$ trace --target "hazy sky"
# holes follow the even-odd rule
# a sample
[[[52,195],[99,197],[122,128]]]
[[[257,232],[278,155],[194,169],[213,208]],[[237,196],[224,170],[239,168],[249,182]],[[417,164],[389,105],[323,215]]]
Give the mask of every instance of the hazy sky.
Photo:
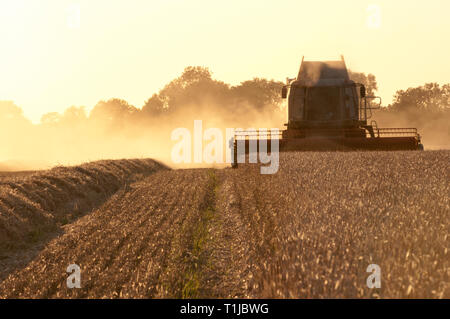
[[[339,59],[340,54],[344,54],[348,67],[356,71],[371,72],[377,76],[380,88],[379,93],[387,104],[396,90],[431,82],[450,83],[450,0],[361,1],[239,0],[0,0],[0,100],[12,100],[24,110],[26,115],[36,123],[45,112],[61,111],[72,105],[92,107],[100,100],[115,97],[122,98],[140,108],[145,100],[182,72],[189,65],[209,66],[215,78],[234,84],[257,76],[282,80],[296,76],[302,55],[307,59]]]

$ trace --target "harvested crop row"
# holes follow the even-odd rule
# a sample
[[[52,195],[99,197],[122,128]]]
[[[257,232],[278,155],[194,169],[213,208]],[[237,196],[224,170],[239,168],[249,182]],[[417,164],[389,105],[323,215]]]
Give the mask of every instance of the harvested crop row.
[[[209,176],[206,170],[157,172],[141,182],[135,183],[117,193],[99,209],[66,227],[66,234],[51,242],[37,258],[18,274],[12,275],[0,285],[0,297],[146,297],[165,296],[188,282],[186,269],[193,267],[190,258],[194,249],[193,239],[196,226],[201,219],[201,213],[211,185]],[[83,289],[67,289],[66,284],[66,267],[74,262],[82,268]],[[170,269],[176,268],[176,272],[167,272],[170,262]]]
[[[38,172],[31,175],[25,175],[15,178],[11,177],[0,181],[0,253],[6,249],[19,248],[38,240],[47,233],[56,229],[60,224],[65,224],[91,210],[124,185],[166,167],[155,161],[148,159],[135,159],[131,160],[99,161],[72,167],[57,167],[47,171]]]

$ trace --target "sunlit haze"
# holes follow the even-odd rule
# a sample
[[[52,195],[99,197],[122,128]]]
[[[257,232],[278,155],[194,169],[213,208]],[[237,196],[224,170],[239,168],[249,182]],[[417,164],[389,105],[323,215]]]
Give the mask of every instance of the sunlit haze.
[[[36,122],[47,112],[61,112],[71,105],[92,107],[100,100],[115,97],[124,99],[140,108],[148,98],[181,73],[185,66],[198,65],[209,67],[216,78],[232,84],[256,77],[280,80],[296,75],[302,56],[306,59],[338,59],[343,53],[351,70],[376,74],[379,85],[379,93],[388,105],[396,90],[431,82],[449,83],[450,65],[447,61],[450,50],[450,45],[446,39],[450,30],[450,20],[447,16],[450,9],[450,2],[442,0],[420,1],[260,1],[170,0],[134,1],[0,0],[0,36],[2,43],[0,54],[0,100],[12,100],[24,110],[26,116]]]
[[[0,0],[0,299],[149,299],[151,311],[162,312],[169,318],[277,318],[305,308],[312,299],[450,299],[449,217],[450,157],[450,0],[15,0]],[[20,308],[13,302],[13,314]]]

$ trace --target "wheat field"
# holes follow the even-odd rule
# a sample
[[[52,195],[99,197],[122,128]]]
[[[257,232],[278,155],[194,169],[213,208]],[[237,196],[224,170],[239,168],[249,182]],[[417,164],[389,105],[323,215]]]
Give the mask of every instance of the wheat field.
[[[411,152],[285,153],[281,155],[279,172],[273,175],[260,175],[258,166],[245,164],[236,169],[195,169],[171,170],[161,164],[148,160],[94,162],[77,167],[56,169],[0,180],[0,237],[3,242],[0,261],[4,270],[0,277],[0,298],[342,298],[450,298],[449,218],[450,208],[450,151]],[[70,289],[66,287],[67,266],[75,263],[81,268],[81,289]],[[369,289],[366,284],[367,266],[375,263],[381,268],[381,288]],[[32,248],[34,252],[21,263],[13,261]],[[33,235],[36,229],[48,236]],[[86,190],[99,193],[92,197]]]

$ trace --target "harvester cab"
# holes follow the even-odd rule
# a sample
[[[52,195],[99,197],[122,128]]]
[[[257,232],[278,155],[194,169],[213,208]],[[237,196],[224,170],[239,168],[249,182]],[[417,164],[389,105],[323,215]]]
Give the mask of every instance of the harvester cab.
[[[341,61],[318,62],[314,61],[302,61],[297,79],[287,79],[287,84],[283,88],[282,97],[286,98],[289,89],[288,108],[288,116],[287,131],[283,132],[286,137],[294,137],[298,135],[319,136],[342,135],[360,136],[364,138],[366,129],[373,138],[373,129],[366,123],[373,109],[378,109],[381,104],[381,98],[373,96],[367,96],[365,86],[350,80],[343,57]],[[379,103],[373,103],[376,98]]]
[[[277,139],[280,151],[340,151],[363,150],[419,150],[423,149],[417,129],[413,128],[378,128],[375,121],[368,122],[372,115],[372,110],[380,108],[382,98],[374,96],[368,96],[364,85],[351,80],[343,57],[337,61],[302,61],[297,78],[286,80],[286,85],[282,88],[281,97],[288,100],[288,122],[281,136],[268,136],[266,131],[261,134],[254,130],[250,131],[240,131],[235,133],[233,167],[236,167],[238,162],[242,162],[238,155],[238,145],[240,150],[245,150],[245,154],[259,151],[258,147],[250,147],[250,141],[254,141],[256,145],[266,145],[270,149],[271,141]]]

